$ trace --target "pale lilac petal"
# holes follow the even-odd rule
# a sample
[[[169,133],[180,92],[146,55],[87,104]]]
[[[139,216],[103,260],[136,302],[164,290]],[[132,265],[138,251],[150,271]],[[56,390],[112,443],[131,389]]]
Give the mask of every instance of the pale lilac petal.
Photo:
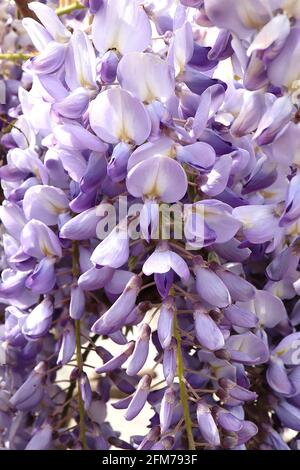
[[[232,215],[243,224],[243,231],[246,239],[252,243],[264,243],[273,239],[274,235],[278,229],[279,220],[279,216],[275,213],[275,209],[274,205],[271,204],[267,205],[257,205],[241,206],[233,209]]]
[[[113,268],[118,268],[125,264],[128,260],[129,256],[129,237],[127,229],[127,224],[117,226],[95,249],[91,257],[91,261],[95,264],[101,266],[109,266]]]
[[[227,287],[233,301],[247,301],[251,299],[255,296],[256,291],[254,287],[247,281],[241,277],[234,273],[228,270],[221,270],[221,269],[216,271],[219,277],[220,277]]]
[[[20,240],[23,248],[24,252],[30,256],[40,259],[44,257],[62,257],[62,250],[58,239],[54,232],[50,229],[43,223],[34,219],[27,223],[22,231]]]
[[[230,155],[223,155],[217,159],[213,169],[206,177],[207,179],[205,183],[201,185],[201,190],[206,194],[213,197],[223,192],[227,185],[231,170],[232,164],[232,159]]]
[[[109,49],[116,49],[122,54],[135,51],[144,51],[149,44],[151,39],[151,27],[150,22],[143,8],[136,2],[132,0],[108,0],[103,3],[95,15],[92,27],[92,33],[94,45],[99,52],[103,54]]]
[[[145,375],[140,381],[138,385],[137,389],[133,396],[131,401],[125,414],[125,419],[130,420],[134,419],[140,412],[143,408],[146,402],[150,389],[151,382],[151,378],[149,375]]]
[[[191,145],[181,146],[177,149],[177,159],[183,163],[187,163],[193,167],[199,170],[206,170],[212,168],[215,162],[216,156],[214,149],[210,145],[203,142],[197,142]]]
[[[290,395],[293,393],[294,389],[288,377],[287,372],[281,359],[277,357],[273,357],[275,358],[271,358],[270,364],[267,370],[266,376],[269,386],[276,392],[285,395]]]
[[[66,124],[58,125],[54,127],[54,135],[57,140],[61,145],[71,149],[80,150],[90,149],[99,152],[104,152],[107,150],[107,146],[96,136],[87,130],[79,124],[70,123]]]
[[[150,133],[151,129],[151,124],[149,116],[143,104],[136,98],[126,91],[119,88],[113,88],[100,93],[94,101],[92,101],[90,109],[90,124],[95,133],[104,141],[110,143],[116,143],[120,141],[140,145],[146,140]]]
[[[151,199],[157,198],[164,202],[168,203],[175,202],[183,198],[187,190],[187,178],[185,172],[179,163],[169,157],[159,156],[156,156],[141,162],[130,170],[127,177],[126,183],[128,191],[135,197],[143,197]],[[169,177],[172,173],[172,182]]]
[[[212,416],[209,408],[205,401],[206,400],[202,400],[197,403],[197,419],[200,431],[203,437],[207,442],[213,446],[220,446],[220,438],[217,426]]]
[[[63,190],[60,189],[53,186],[41,185],[36,185],[27,190],[24,197],[23,204],[24,213],[28,221],[29,219],[37,219],[48,225],[56,225],[58,221],[58,216],[68,211],[69,207],[69,201]]]
[[[119,63],[117,76],[122,88],[130,92],[142,101],[149,103],[154,100],[166,101],[171,97],[174,92],[175,83],[167,63],[156,55],[149,53],[132,52],[124,56]]]
[[[207,302],[212,305],[220,308],[228,306],[231,302],[231,298],[228,290],[226,286],[220,278],[211,270],[207,268],[198,266],[195,268],[196,280],[196,285],[197,291],[200,297]]]
[[[51,8],[44,4],[40,2],[34,1],[29,4],[29,8],[34,11],[37,16],[46,29],[51,34],[55,41],[63,43],[67,42],[71,36],[71,34],[61,21],[52,8]]]
[[[167,297],[163,302],[162,306],[160,310],[157,329],[158,333],[158,337],[163,350],[171,345],[171,340],[172,340],[174,320],[175,310],[174,297]]]
[[[269,356],[269,352],[267,347],[263,341],[255,335],[250,332],[245,334],[235,335],[231,336],[226,342],[226,348],[230,353],[231,357],[233,361],[251,365],[254,364],[262,364],[268,361]]]
[[[274,328],[278,324],[283,321],[287,318],[287,314],[282,300],[277,297],[271,293],[265,290],[256,290],[255,297],[249,302],[237,302],[237,306],[245,310],[253,312],[257,317],[261,326],[267,328]]]
[[[204,347],[212,351],[218,350],[223,348],[225,344],[224,337],[221,331],[213,320],[208,314],[204,312],[197,308],[194,313],[195,328],[196,336],[200,344]]]

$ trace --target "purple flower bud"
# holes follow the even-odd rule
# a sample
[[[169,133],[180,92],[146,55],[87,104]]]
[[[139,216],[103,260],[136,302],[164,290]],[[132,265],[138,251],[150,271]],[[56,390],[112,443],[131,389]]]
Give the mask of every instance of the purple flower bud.
[[[219,434],[218,429],[208,406],[204,400],[202,400],[197,403],[197,419],[200,431],[203,437],[210,445],[215,446],[220,446],[220,438]]]
[[[57,360],[57,364],[62,365],[67,364],[71,359],[75,351],[76,345],[75,331],[73,326],[70,322],[64,328],[63,334],[61,340],[61,342],[59,352]]]
[[[26,446],[25,450],[46,450],[50,449],[52,442],[52,427],[48,424],[44,424],[41,428],[37,430]]]
[[[102,373],[112,371],[122,366],[124,363],[133,352],[135,344],[133,340],[132,342],[128,343],[128,344],[124,351],[120,354],[107,361],[104,365],[98,368],[95,369],[96,373]]]
[[[153,445],[157,442],[160,436],[160,427],[158,426],[155,427],[154,426],[144,438],[138,447],[137,450],[147,450],[151,449]]]
[[[173,327],[175,311],[175,301],[173,297],[167,297],[163,302],[160,311],[158,323],[158,335],[160,343],[163,349],[167,348],[171,343],[173,332]]]
[[[172,339],[169,346],[164,350],[163,361],[163,371],[165,379],[167,384],[170,385],[173,383],[176,372],[177,364],[177,345],[176,341],[173,337]]]
[[[152,446],[151,451],[160,450],[165,450],[167,451],[172,449],[174,445],[174,438],[170,436],[167,436]]]
[[[173,387],[168,387],[170,388],[167,388],[164,394],[161,404],[160,413],[160,417],[161,433],[165,433],[169,429],[172,419],[174,409],[175,405],[175,393]]]
[[[146,402],[149,393],[151,382],[151,378],[148,374],[142,377],[139,383],[126,412],[125,415],[125,419],[130,420],[134,419],[140,412],[143,408]]]
[[[117,71],[119,60],[118,56],[115,52],[110,50],[111,51],[108,51],[104,54],[98,67],[101,80],[103,83],[108,84],[113,83],[116,79]]]
[[[84,406],[85,410],[89,410],[92,400],[92,392],[90,384],[88,377],[85,372],[81,372],[81,374],[79,378],[79,384],[81,392],[82,399],[84,403]]]
[[[207,268],[199,266],[195,266],[196,281],[196,285],[197,291],[200,297],[207,302],[212,305],[220,308],[228,306],[231,302],[230,294],[226,286],[222,280],[211,270]]]
[[[39,338],[43,336],[48,332],[52,322],[53,309],[53,305],[50,299],[45,299],[31,311],[27,317],[22,329],[23,334],[27,337],[31,339],[35,339]]]
[[[117,182],[124,180],[126,178],[128,161],[132,151],[131,146],[123,142],[121,142],[115,146],[110,160],[107,169],[107,173],[109,177],[110,177],[112,181]]]
[[[123,292],[112,306],[100,319],[96,321],[92,327],[92,331],[96,332],[98,334],[107,334],[116,331],[125,324],[125,320],[126,318],[134,307],[142,282],[140,276],[135,276],[130,279],[125,288]]]
[[[199,306],[194,312],[195,330],[197,339],[202,346],[212,351],[218,350],[223,348],[225,344],[224,337],[221,331],[217,325],[214,321],[210,316],[203,308]]]
[[[43,396],[44,392],[43,386],[43,382],[45,375],[46,369],[46,365],[44,362],[40,362],[33,370],[29,375],[27,379],[20,387],[10,399],[10,404],[19,410],[26,411],[32,410],[41,400]]]
[[[85,307],[85,295],[82,289],[78,286],[71,288],[71,296],[69,310],[70,317],[75,320],[80,320],[84,313]]]
[[[90,291],[96,290],[102,288],[110,281],[112,277],[115,269],[108,266],[104,266],[104,267],[100,269],[93,267],[81,275],[78,279],[78,285],[81,289],[85,290]]]
[[[235,416],[231,413],[223,409],[218,409],[217,411],[216,418],[218,423],[221,427],[227,431],[232,432],[236,432],[242,429],[242,422]]]
[[[235,398],[236,400],[243,401],[254,400],[257,398],[257,394],[238,385],[229,379],[223,378],[219,380],[220,384],[232,398]]]
[[[236,305],[230,305],[224,309],[224,314],[227,320],[233,325],[248,328],[253,328],[257,326],[259,320],[258,319],[252,312],[245,310],[241,308]]]
[[[128,375],[134,375],[138,373],[141,369],[145,363],[147,359],[149,351],[149,343],[151,332],[151,327],[147,324],[141,324],[137,337],[134,350],[129,360],[126,371]]]
[[[226,285],[231,297],[232,301],[247,301],[252,299],[255,295],[255,288],[247,281],[241,277],[232,272],[227,270],[217,269],[217,274]]]
[[[118,268],[125,264],[128,260],[129,256],[129,238],[127,225],[127,221],[123,220],[118,226],[114,228],[110,234],[97,246],[93,253],[91,257],[91,261],[96,265],[103,266],[109,266],[114,268]]]
[[[26,287],[34,292],[44,294],[50,292],[53,288],[56,281],[56,277],[54,265],[55,263],[55,259],[46,257],[41,260],[36,266],[34,270],[28,277],[25,283]]]

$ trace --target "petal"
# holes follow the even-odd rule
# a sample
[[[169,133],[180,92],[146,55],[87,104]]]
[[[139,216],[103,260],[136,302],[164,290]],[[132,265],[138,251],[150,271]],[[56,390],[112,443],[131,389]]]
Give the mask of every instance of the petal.
[[[226,342],[226,347],[230,354],[233,361],[242,363],[247,365],[258,364],[262,364],[268,361],[269,355],[268,349],[263,341],[255,335],[250,332],[239,335],[234,335],[229,338]]]
[[[232,272],[228,270],[217,270],[218,275],[226,285],[233,301],[247,301],[252,299],[255,295],[256,291],[254,287],[247,281],[241,277]]]
[[[78,87],[82,87],[88,90],[92,90],[96,89],[96,61],[95,52],[91,42],[86,34],[78,28],[72,35],[67,54],[66,67],[66,82],[71,89],[73,90]]]
[[[99,52],[103,54],[109,49],[116,49],[123,55],[129,52],[138,51],[143,51],[150,44],[151,36],[151,27],[150,22],[143,8],[134,1],[130,0],[108,0],[103,3],[95,15],[92,26],[92,33],[94,45]]]
[[[96,369],[96,373],[100,373],[109,372],[116,369],[120,368],[132,353],[134,349],[134,343],[133,341],[129,343],[128,343],[124,351],[120,354],[107,361],[102,367]]]
[[[49,42],[51,42],[53,38],[51,36],[48,32],[40,23],[33,19],[28,17],[22,19],[22,24],[26,30],[29,35],[32,42],[38,51],[43,51]]]
[[[71,36],[71,34],[63,24],[58,17],[55,12],[51,8],[44,4],[36,1],[29,3],[29,8],[34,11],[37,16],[46,29],[51,34],[55,41],[64,43],[68,41]]]
[[[204,347],[212,351],[218,350],[223,348],[225,343],[223,335],[221,331],[216,324],[208,314],[203,312],[197,309],[194,313],[195,329],[197,338],[200,344]]]
[[[171,343],[173,332],[173,328],[175,309],[174,301],[173,297],[167,297],[163,302],[162,306],[160,310],[157,328],[158,336],[161,345],[163,349],[169,347]]]
[[[243,224],[243,231],[246,239],[252,243],[264,243],[273,239],[274,235],[278,229],[278,225],[279,219],[275,212],[275,208],[273,204],[258,206],[260,205],[255,205],[243,206],[233,209],[232,215]]]
[[[37,74],[49,74],[57,71],[62,65],[64,61],[65,57],[65,46],[52,41],[48,43],[46,47],[36,56],[28,60],[25,64],[25,68],[32,71]]]
[[[125,419],[130,420],[134,419],[140,412],[143,408],[146,402],[148,396],[151,383],[151,378],[149,375],[145,375],[140,381],[138,385],[137,389],[133,396],[131,401],[125,414]]]
[[[297,27],[292,28],[288,37],[280,53],[268,66],[268,76],[273,85],[281,87],[284,86],[288,88],[292,87],[293,82],[299,79],[300,71],[298,64],[299,64],[300,54],[300,44],[299,40],[300,34],[300,28]]]
[[[141,370],[145,363],[147,359],[149,351],[149,342],[151,333],[151,329],[148,324],[142,324],[139,329],[138,335],[134,350],[131,356],[127,365],[126,373],[129,375],[136,375]]]
[[[127,230],[127,226],[122,226],[118,225],[95,249],[91,257],[91,261],[95,264],[101,266],[109,266],[114,268],[118,268],[125,264],[128,260],[129,256],[129,238]]]
[[[212,305],[220,308],[228,306],[231,302],[231,298],[228,290],[226,286],[220,278],[214,272],[209,269],[198,266],[195,268],[196,280],[196,285],[197,291],[200,297],[207,302]]]
[[[66,238],[72,240],[82,240],[94,238],[96,237],[96,233],[97,225],[101,217],[97,217],[97,209],[98,208],[94,207],[82,212],[66,222],[61,228],[59,234],[61,238]]]
[[[294,389],[289,379],[283,363],[279,358],[271,359],[270,364],[267,370],[266,376],[269,386],[276,392],[280,394],[286,395],[290,395],[293,393]]]
[[[187,163],[193,167],[199,170],[208,169],[212,167],[215,163],[216,155],[214,149],[209,145],[203,142],[197,142],[191,145],[181,146],[177,149],[177,159],[183,163]]]
[[[55,126],[53,131],[54,135],[57,140],[61,145],[71,149],[80,150],[90,149],[99,152],[106,152],[107,147],[100,139],[91,133],[79,124],[69,123]]]
[[[202,400],[197,403],[197,419],[200,431],[202,435],[206,442],[207,442],[213,446],[220,446],[220,438],[217,426],[212,416],[209,408],[205,401]]]
[[[34,270],[27,279],[25,284],[28,289],[31,289],[31,291],[43,294],[50,292],[53,288],[55,284],[56,280],[56,276],[54,264],[55,264],[55,259],[47,257],[45,257],[37,264]]]
[[[119,63],[117,76],[122,88],[130,92],[142,101],[149,103],[154,100],[166,101],[174,94],[174,81],[167,63],[159,57],[153,54],[149,53],[132,52],[124,56]]]
[[[84,114],[87,109],[89,102],[90,97],[87,91],[82,88],[77,88],[61,101],[54,104],[52,110],[57,113],[64,117],[72,119],[80,118]]]
[[[223,192],[227,185],[231,170],[232,164],[232,159],[230,155],[223,155],[217,159],[213,169],[206,177],[207,179],[205,183],[201,186],[201,190],[206,194],[213,197]]]
[[[106,90],[99,94],[96,99],[92,101],[90,109],[90,124],[95,133],[104,141],[110,143],[115,143],[122,141],[129,143],[141,144],[146,140],[150,133],[151,125],[150,119],[144,106],[139,100],[126,91],[119,88],[115,88]]]
[[[289,34],[290,30],[290,23],[287,15],[283,14],[279,14],[271,19],[259,32],[255,37],[247,51],[247,55],[250,56],[253,51],[260,50],[265,50],[277,44],[277,48],[279,44],[283,44],[285,40]]]
[[[272,105],[268,108],[262,117],[258,125],[258,127],[253,137],[257,141],[258,145],[264,145],[269,144],[274,141],[278,133],[282,131],[283,127],[290,121],[294,106],[289,96],[284,96],[276,99]]]
[[[53,431],[52,427],[48,424],[46,424],[36,431],[27,444],[25,450],[31,450],[29,451],[36,450],[49,450],[51,446],[52,442],[52,435]]]
[[[48,228],[45,224],[37,220],[34,219],[26,224],[21,234],[20,240],[25,253],[38,259],[49,256],[60,257],[62,256],[62,252],[61,247],[59,241],[57,237],[52,230]]]
[[[277,297],[271,293],[267,291],[263,290],[256,290],[255,298],[250,302],[237,302],[237,306],[243,309],[251,311],[256,315],[259,320],[260,326],[268,328],[273,328],[288,317],[282,300]]]
[[[48,225],[57,225],[59,215],[69,210],[69,201],[63,190],[60,189],[53,186],[41,185],[35,185],[27,190],[24,197],[23,204],[24,213],[27,219],[27,220],[36,219]]]
[[[225,316],[233,325],[248,328],[253,328],[257,326],[258,322],[258,318],[251,312],[241,308],[236,305],[230,305],[224,309],[224,314]]]
[[[172,419],[175,406],[175,393],[173,387],[168,387],[165,392],[161,403],[160,414],[160,421],[161,433],[165,433],[169,429]]]
[[[161,156],[156,156],[141,162],[130,170],[127,177],[126,183],[128,191],[135,197],[139,197],[158,198],[162,201],[168,203],[176,202],[183,198],[187,190],[187,178],[185,172],[179,163],[170,158]],[[172,181],[170,180],[169,175],[172,174]]]
[[[22,329],[23,334],[28,337],[32,339],[39,338],[47,334],[52,322],[53,308],[52,302],[48,299],[44,299],[38,306],[33,309],[27,317]]]

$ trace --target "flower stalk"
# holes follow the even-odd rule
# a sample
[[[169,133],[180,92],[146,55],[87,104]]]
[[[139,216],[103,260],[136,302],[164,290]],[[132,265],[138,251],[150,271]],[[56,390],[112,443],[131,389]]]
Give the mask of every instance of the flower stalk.
[[[189,450],[195,450],[195,444],[192,429],[192,423],[190,415],[189,408],[188,396],[185,384],[184,371],[184,367],[182,355],[181,344],[181,336],[178,328],[176,314],[175,312],[174,319],[174,335],[177,341],[177,373],[179,381],[180,395],[180,400],[183,407],[183,412],[186,431],[188,440],[188,444]]]
[[[81,324],[80,320],[75,320],[76,349],[76,359],[77,365],[79,372],[77,382],[78,403],[79,411],[79,430],[80,440],[84,449],[87,449],[86,437],[85,416],[84,404],[81,391],[79,382],[79,378],[83,369],[83,361],[81,349]],[[79,273],[79,256],[78,243],[73,241],[72,246],[72,272],[74,277],[78,277]]]

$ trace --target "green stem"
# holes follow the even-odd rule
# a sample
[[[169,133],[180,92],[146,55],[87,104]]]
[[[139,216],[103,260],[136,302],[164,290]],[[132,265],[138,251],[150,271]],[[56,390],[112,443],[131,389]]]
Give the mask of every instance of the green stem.
[[[188,396],[185,384],[184,373],[184,367],[182,355],[181,342],[181,336],[178,328],[176,314],[174,316],[174,335],[177,341],[177,373],[179,381],[180,394],[180,398],[183,408],[183,413],[188,441],[189,446],[189,450],[195,450],[195,444],[192,429],[192,423],[190,415],[189,410]]]
[[[0,60],[8,60],[12,61],[25,60],[29,59],[35,56],[37,54],[35,53],[29,53],[27,54],[23,53],[19,52],[21,53],[0,53]]]
[[[78,395],[79,417],[79,430],[80,440],[84,449],[87,450],[86,434],[85,419],[85,415],[84,404],[79,383],[80,378],[78,381],[77,385],[78,391]],[[81,350],[81,339],[80,320],[75,320],[76,344],[76,356],[77,366],[79,370],[79,377],[83,368],[83,364]]]
[[[79,372],[79,377],[77,381],[78,400],[79,414],[79,430],[80,440],[84,449],[87,449],[86,435],[85,418],[85,413],[84,404],[82,396],[79,382],[81,373],[83,369],[83,361],[81,349],[81,324],[80,320],[75,320],[76,347],[76,359],[77,365]],[[74,241],[72,244],[72,271],[74,278],[78,277],[80,271],[79,264],[79,255],[78,242]]]
[[[78,2],[75,2],[65,7],[61,7],[57,9],[56,10],[56,14],[59,16],[72,13],[73,11],[80,10],[85,8],[86,7]]]

